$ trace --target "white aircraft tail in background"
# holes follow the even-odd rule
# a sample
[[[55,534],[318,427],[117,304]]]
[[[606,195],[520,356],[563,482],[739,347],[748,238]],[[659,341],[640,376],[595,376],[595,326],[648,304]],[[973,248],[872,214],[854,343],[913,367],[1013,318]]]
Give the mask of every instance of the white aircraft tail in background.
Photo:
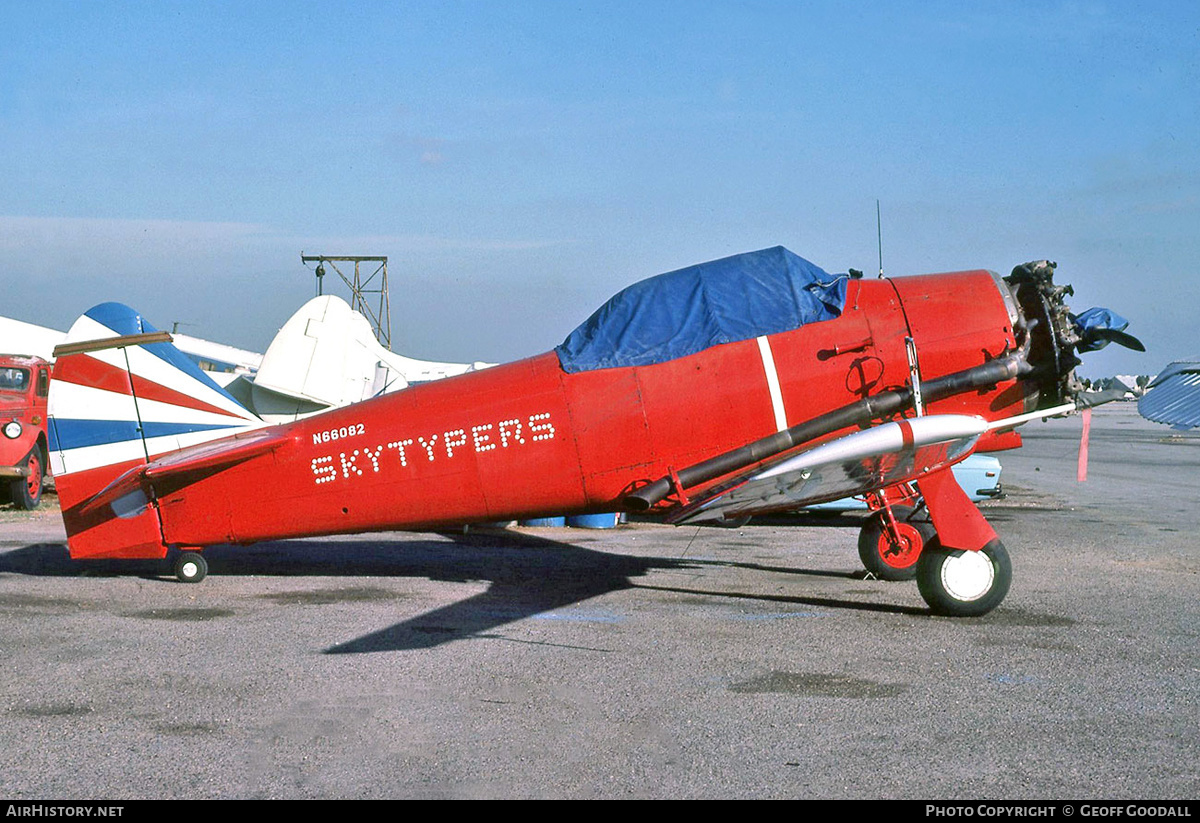
[[[367,319],[339,297],[327,295],[311,299],[287,321],[270,344],[253,379],[249,405],[261,416],[274,422],[294,419],[329,408],[344,406],[421,383],[474,371],[494,364],[480,363],[451,363],[417,360],[396,354],[384,348],[376,339]]]

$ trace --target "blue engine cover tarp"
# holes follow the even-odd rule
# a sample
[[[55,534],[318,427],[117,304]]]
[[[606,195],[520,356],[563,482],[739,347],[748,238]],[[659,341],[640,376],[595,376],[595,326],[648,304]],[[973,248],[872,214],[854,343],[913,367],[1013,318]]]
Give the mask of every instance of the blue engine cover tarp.
[[[691,266],[641,281],[617,293],[555,349],[564,370],[568,372],[655,364],[693,354],[712,346],[795,329],[804,324],[837,318],[845,305],[847,275],[832,275],[784,248],[780,246]]]
[[[1088,352],[1097,351],[1105,347],[1111,341],[1101,338],[1095,341],[1086,341],[1087,332],[1093,329],[1123,331],[1128,327],[1129,321],[1112,310],[1101,307],[1092,307],[1077,315],[1070,315],[1070,319],[1077,325],[1080,331],[1085,337],[1085,341],[1077,345],[1077,352]]]

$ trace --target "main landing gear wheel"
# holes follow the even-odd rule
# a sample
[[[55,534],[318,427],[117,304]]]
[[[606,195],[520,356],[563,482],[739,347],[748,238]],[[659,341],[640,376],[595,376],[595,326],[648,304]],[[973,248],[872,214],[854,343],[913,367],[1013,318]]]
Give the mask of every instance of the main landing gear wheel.
[[[858,541],[858,551],[863,565],[875,578],[890,581],[912,580],[917,575],[917,562],[924,547],[936,539],[936,530],[931,522],[914,519],[917,510],[908,506],[894,506],[891,511],[896,521],[898,544],[894,543],[888,531],[885,511],[878,511],[870,517],[861,530]]]
[[[942,547],[936,540],[926,546],[917,563],[916,576],[920,593],[935,614],[947,616],[978,616],[988,613],[1004,599],[1011,585],[1012,567],[1007,551],[999,539],[994,539],[977,551],[952,550]]]
[[[175,559],[174,572],[179,581],[185,583],[198,583],[206,577],[208,571],[207,562],[199,552],[183,552]]]
[[[18,509],[31,510],[39,505],[43,490],[44,472],[43,462],[39,448],[35,445],[25,459],[24,464],[28,471],[27,476],[14,479],[11,483],[10,489],[11,501]]]

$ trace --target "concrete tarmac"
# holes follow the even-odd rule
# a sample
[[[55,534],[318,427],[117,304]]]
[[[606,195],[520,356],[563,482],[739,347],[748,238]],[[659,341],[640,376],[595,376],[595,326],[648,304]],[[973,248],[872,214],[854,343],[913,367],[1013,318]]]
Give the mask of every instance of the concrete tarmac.
[[[1188,799],[1200,796],[1200,548],[1195,539],[1200,477],[1200,438],[1141,420],[1132,405],[1112,404],[1094,413],[1088,482],[1075,481],[1080,418],[1024,426],[1025,449],[1000,454],[1007,497],[983,507],[1011,553],[1016,577],[1006,602],[982,619],[931,617],[914,584],[863,579],[855,548],[856,516],[771,518],[736,530],[637,524],[610,530],[546,529],[471,530],[464,534],[375,534],[210,549],[210,576],[198,585],[179,584],[153,567],[78,566],[69,561],[53,498],[38,513],[0,512],[0,797],[18,799],[251,798],[693,798]]]

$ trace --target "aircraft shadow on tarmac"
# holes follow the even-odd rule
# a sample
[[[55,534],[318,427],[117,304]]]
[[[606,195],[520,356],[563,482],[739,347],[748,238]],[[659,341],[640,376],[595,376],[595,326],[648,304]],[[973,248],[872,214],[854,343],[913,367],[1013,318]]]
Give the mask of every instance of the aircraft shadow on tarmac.
[[[445,582],[489,581],[486,591],[327,649],[327,655],[411,650],[436,647],[459,639],[483,636],[500,626],[579,603],[604,594],[636,587],[656,592],[914,615],[929,615],[926,609],[825,598],[652,585],[633,581],[651,571],[723,567],[777,574],[861,579],[863,574],[696,558],[651,558],[607,553],[528,533],[500,530],[444,533],[441,539],[424,539],[414,533],[413,539],[283,540],[244,546],[214,546],[205,551],[211,574],[298,577],[413,577]],[[0,555],[0,572],[35,576],[126,575],[160,578],[167,574],[162,561],[72,561],[61,542],[29,545]]]

